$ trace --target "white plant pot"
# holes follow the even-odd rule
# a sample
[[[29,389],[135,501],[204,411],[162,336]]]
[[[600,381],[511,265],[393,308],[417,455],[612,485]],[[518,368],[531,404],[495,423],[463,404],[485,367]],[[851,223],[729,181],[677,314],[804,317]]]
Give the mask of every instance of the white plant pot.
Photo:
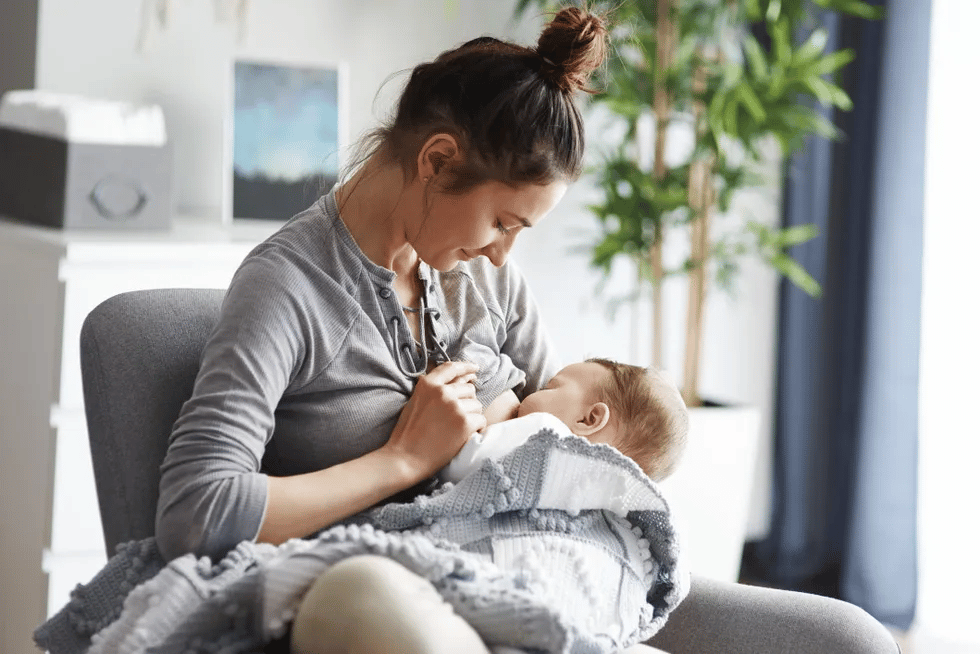
[[[761,423],[759,410],[754,407],[717,406],[695,408],[690,411],[689,439],[684,456],[674,474],[660,484],[671,510],[684,558],[693,574],[718,580],[737,581],[748,523]]]

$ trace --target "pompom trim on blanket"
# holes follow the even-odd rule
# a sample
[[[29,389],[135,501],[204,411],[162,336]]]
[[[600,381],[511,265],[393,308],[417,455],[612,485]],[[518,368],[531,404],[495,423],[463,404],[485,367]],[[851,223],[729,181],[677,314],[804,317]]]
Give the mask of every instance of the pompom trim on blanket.
[[[679,568],[677,545],[667,507],[658,489],[636,464],[612,448],[543,429],[501,460],[485,462],[478,471],[410,504],[390,504],[306,540],[294,540],[279,547],[243,542],[217,563],[188,554],[164,565],[151,539],[123,547],[91,582],[77,589],[70,604],[35,632],[35,641],[53,654],[100,654],[104,652],[249,652],[284,634],[306,590],[327,567],[356,553],[388,556],[428,580],[489,645],[520,647],[572,654],[612,652],[646,639],[658,631],[688,590],[688,574]],[[609,609],[620,624],[613,630],[595,622],[585,608],[594,605],[588,571],[598,563],[620,571],[621,595]],[[567,588],[577,589],[581,597],[568,599]],[[502,566],[491,561],[495,557],[509,563]]]

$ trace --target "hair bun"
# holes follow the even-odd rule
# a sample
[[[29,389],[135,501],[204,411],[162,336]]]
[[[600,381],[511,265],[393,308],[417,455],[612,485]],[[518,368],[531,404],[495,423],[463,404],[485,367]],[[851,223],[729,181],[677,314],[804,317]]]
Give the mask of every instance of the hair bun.
[[[560,10],[545,28],[539,38],[536,50],[542,61],[541,74],[563,91],[569,93],[579,90],[595,92],[587,87],[593,72],[605,62],[607,47],[607,32],[604,19],[577,7],[567,7]]]

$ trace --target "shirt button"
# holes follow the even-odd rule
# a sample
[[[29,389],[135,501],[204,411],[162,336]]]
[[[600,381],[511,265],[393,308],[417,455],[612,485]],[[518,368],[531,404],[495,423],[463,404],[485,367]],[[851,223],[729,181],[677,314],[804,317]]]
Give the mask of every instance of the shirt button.
[[[392,292],[388,287],[384,287],[379,289],[378,293],[381,298],[386,299],[391,297]]]

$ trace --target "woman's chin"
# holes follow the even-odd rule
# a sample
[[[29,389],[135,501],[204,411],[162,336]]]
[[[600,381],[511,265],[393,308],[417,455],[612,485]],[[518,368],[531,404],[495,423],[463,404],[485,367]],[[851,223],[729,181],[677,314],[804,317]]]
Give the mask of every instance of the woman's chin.
[[[449,267],[446,271],[454,269],[461,263],[469,262],[477,257],[468,254],[462,251],[458,256],[454,258]]]

